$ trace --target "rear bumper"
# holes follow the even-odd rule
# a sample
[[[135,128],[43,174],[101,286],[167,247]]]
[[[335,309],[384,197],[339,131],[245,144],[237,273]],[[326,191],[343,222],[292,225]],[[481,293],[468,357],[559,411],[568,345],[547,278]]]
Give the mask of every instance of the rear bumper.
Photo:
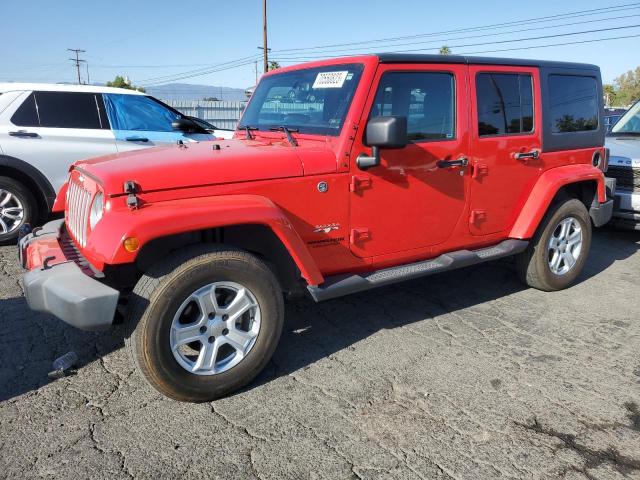
[[[62,219],[48,223],[41,229],[22,238],[18,244],[20,260],[23,266],[29,270],[23,278],[26,299],[30,308],[35,311],[50,313],[71,326],[84,330],[106,330],[112,325],[119,296],[119,292],[86,273],[89,266],[79,263],[77,255],[70,254],[69,249],[64,249],[62,243],[64,225]]]

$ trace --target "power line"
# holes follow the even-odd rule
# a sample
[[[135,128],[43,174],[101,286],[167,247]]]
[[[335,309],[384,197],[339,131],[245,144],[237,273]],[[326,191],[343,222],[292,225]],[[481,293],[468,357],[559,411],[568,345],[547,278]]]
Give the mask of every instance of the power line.
[[[210,70],[195,73],[187,74],[183,74],[169,78],[166,78],[152,82],[143,83],[141,82],[144,86],[155,86],[161,84],[167,83],[194,77],[206,75],[236,68],[252,64],[255,62],[255,58],[251,57],[250,59],[223,67],[208,69]]]
[[[143,83],[148,82],[153,83],[157,83],[161,81],[165,81],[165,79],[170,79],[166,81],[168,81],[174,77],[193,74],[196,76],[201,73],[205,74],[208,70],[217,68],[232,64],[243,61],[248,61],[253,62],[255,59],[260,57],[259,53],[249,56],[216,64],[212,64],[202,68],[187,71],[179,73],[155,77],[148,78],[140,81],[137,83]]]
[[[458,37],[443,38],[432,40],[405,43],[387,44],[377,46],[371,48],[393,48],[402,46],[432,44],[445,45],[449,46],[449,42],[456,40],[463,40],[477,38],[492,37],[540,30],[539,26],[521,29],[505,31],[498,33],[486,33],[479,35],[474,35]],[[628,15],[603,18],[604,19],[587,20],[576,22],[566,23],[555,25],[549,25],[544,28],[551,29],[586,24],[603,22],[615,20],[627,19],[640,16],[639,13],[634,15]],[[311,53],[318,54],[333,54],[348,51],[352,51],[355,49],[337,49],[333,50],[325,50]],[[283,54],[286,56],[290,56],[294,54]]]
[[[492,45],[508,43],[512,43],[562,37],[592,33],[597,33],[615,30],[620,30],[640,27],[640,23],[639,24],[631,25],[598,29],[587,30],[576,32],[563,33],[523,38],[476,43],[455,45],[451,45],[450,48],[462,48],[486,45]],[[429,48],[420,48],[400,50],[393,51],[397,53],[417,52],[436,49],[434,46]],[[300,58],[277,57],[282,60],[299,60]],[[323,56],[305,56],[304,59],[322,58],[326,58]]]
[[[310,47],[305,47],[285,49],[274,49],[273,53],[282,52],[300,52],[335,47],[339,47],[388,42],[455,33],[462,33],[507,27],[525,23],[529,24],[536,23],[546,23],[555,19],[575,18],[585,16],[589,16],[600,13],[609,13],[613,11],[629,10],[640,5],[640,1],[635,3],[623,4],[586,10],[580,10],[566,13],[499,23],[460,29],[441,31],[395,37],[390,37],[343,43],[328,44]]]

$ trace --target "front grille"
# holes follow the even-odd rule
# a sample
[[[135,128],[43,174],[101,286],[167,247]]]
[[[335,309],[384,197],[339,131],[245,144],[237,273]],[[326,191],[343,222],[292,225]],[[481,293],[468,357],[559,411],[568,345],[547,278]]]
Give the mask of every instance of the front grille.
[[[609,165],[606,175],[608,177],[615,178],[617,182],[617,188],[628,190],[640,189],[640,169],[636,168],[624,167],[612,165]]]
[[[89,210],[92,197],[92,193],[79,184],[73,175],[69,178],[68,190],[66,227],[78,244],[82,247],[86,247],[86,240],[89,215]]]

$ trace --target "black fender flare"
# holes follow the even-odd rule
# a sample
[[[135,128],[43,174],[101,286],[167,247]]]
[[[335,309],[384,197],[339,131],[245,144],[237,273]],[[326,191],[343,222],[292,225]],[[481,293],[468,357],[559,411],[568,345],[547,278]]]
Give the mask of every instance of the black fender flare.
[[[34,183],[40,191],[38,192],[32,192],[44,202],[49,211],[50,211],[53,206],[56,197],[56,193],[52,185],[42,172],[30,164],[17,158],[6,155],[0,154],[0,175],[2,174],[3,166],[19,172],[21,175],[26,177]]]

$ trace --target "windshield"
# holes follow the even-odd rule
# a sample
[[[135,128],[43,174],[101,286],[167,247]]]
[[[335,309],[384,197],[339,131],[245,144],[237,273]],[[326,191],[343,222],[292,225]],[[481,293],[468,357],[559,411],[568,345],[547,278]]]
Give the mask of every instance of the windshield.
[[[252,96],[251,100],[244,113],[238,128],[254,127],[260,130],[285,126],[290,130],[305,133],[337,136],[340,132],[360,78],[363,66],[359,64],[345,64],[299,70],[263,77]]]
[[[613,127],[611,130],[611,134],[633,134],[640,135],[640,101],[632,106],[619,120]]]

